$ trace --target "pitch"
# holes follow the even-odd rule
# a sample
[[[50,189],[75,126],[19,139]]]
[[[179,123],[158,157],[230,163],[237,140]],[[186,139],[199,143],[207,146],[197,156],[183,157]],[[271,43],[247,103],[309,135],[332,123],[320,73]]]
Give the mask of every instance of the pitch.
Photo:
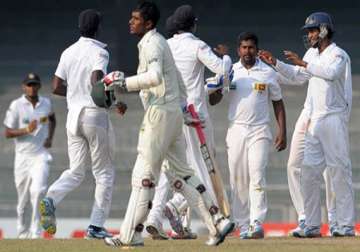
[[[145,247],[135,248],[131,248],[132,251],[145,251],[149,252],[170,251],[184,251],[188,252],[203,251],[219,251],[226,252],[235,251],[258,252],[290,252],[288,251],[320,252],[359,251],[360,245],[360,237],[348,238],[327,238],[307,239],[285,238],[266,238],[263,240],[241,240],[237,238],[228,238],[225,243],[217,247],[209,247],[204,245],[205,237],[191,241],[187,240],[159,241],[154,241],[150,239],[145,239]],[[114,248],[106,247],[102,240],[98,240],[68,239],[40,240],[27,240],[5,239],[1,241],[0,252],[20,252],[24,251],[29,252],[43,252],[47,251],[58,252],[84,252],[95,251],[99,252],[106,251],[116,251]]]

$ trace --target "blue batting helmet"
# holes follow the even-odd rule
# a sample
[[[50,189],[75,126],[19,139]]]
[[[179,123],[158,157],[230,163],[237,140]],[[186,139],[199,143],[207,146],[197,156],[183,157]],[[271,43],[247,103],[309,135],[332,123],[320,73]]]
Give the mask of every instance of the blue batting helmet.
[[[322,26],[324,26],[329,30],[334,31],[334,26],[333,21],[331,17],[328,13],[322,12],[315,12],[308,16],[305,22],[305,24],[302,28],[302,29],[319,28]]]

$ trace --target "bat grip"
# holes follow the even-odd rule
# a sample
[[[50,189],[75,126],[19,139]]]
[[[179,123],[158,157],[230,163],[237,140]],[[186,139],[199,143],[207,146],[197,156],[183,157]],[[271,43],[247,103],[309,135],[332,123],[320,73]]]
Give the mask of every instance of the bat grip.
[[[197,124],[195,127],[197,134],[199,138],[200,142],[201,145],[206,144],[205,134],[204,133],[202,128],[200,124]],[[190,104],[188,107],[188,109],[191,115],[194,119],[199,119],[199,117],[195,109],[193,104]]]

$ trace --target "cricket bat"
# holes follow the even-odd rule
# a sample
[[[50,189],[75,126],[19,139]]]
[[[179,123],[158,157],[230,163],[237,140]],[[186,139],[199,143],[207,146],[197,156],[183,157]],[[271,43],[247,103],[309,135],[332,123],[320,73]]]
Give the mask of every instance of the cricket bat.
[[[200,146],[202,157],[204,160],[208,170],[215,194],[220,210],[225,217],[230,217],[230,207],[229,202],[223,183],[220,171],[214,157],[212,152],[210,152],[206,142],[205,134],[200,124],[195,127],[200,142]],[[199,119],[198,115],[194,108],[193,104],[188,105],[188,109],[193,118]]]

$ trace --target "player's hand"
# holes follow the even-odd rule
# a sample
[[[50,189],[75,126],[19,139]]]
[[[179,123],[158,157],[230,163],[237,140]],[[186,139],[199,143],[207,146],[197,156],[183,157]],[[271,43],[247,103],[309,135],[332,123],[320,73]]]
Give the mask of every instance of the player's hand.
[[[116,112],[121,115],[124,115],[126,112],[128,107],[126,106],[128,105],[122,102],[117,102],[115,105]]]
[[[194,127],[198,127],[200,125],[203,129],[205,126],[205,120],[203,115],[199,114],[198,115],[199,118],[193,118],[189,110],[187,104],[183,109],[183,114],[184,122],[187,126]]]
[[[271,65],[275,66],[276,64],[276,59],[272,54],[271,52],[264,50],[259,50],[258,55],[261,60],[270,65]]]
[[[48,138],[46,138],[43,146],[46,148],[51,148],[52,146],[52,139]]]
[[[215,52],[217,54],[222,57],[222,56],[230,54],[229,53],[229,49],[227,45],[223,44],[219,44],[214,48],[213,49]]]
[[[286,149],[287,145],[287,141],[286,134],[285,134],[281,132],[279,132],[276,136],[274,144],[276,150],[279,152],[285,149]]]
[[[306,67],[307,64],[295,53],[291,51],[284,50],[284,54],[286,59],[290,61],[295,65],[302,66],[302,67]]]
[[[208,95],[212,95],[210,94],[217,92],[215,91],[222,90],[223,88],[223,81],[221,81],[221,77],[219,75],[215,75],[217,76],[211,77],[206,79],[206,83],[205,90],[207,91]]]
[[[30,134],[36,130],[37,128],[37,120],[32,120],[29,124],[26,129],[27,133]]]
[[[125,82],[125,77],[123,72],[119,71],[113,71],[105,76],[102,80],[102,83],[103,81],[105,87],[105,91],[109,91],[114,89],[114,86],[123,86]]]

